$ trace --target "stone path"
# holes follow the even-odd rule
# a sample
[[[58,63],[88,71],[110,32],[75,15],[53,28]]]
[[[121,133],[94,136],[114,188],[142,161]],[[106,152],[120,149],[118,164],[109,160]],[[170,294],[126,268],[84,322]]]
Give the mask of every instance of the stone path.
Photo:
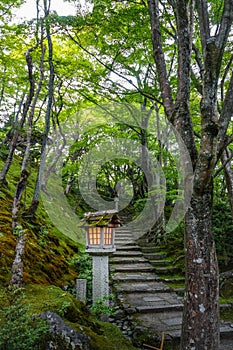
[[[171,262],[166,260],[166,256],[154,251],[154,248],[144,249],[134,243],[130,232],[120,229],[116,233],[116,251],[110,259],[110,268],[113,285],[120,301],[127,315],[129,315],[133,323],[138,325],[141,331],[151,334],[154,339],[161,337],[162,332],[165,332],[166,337],[166,341],[175,342],[179,341],[181,330],[183,302],[181,297],[170,287],[162,281],[159,275],[164,273]],[[233,325],[224,324],[221,331],[233,339]],[[155,273],[155,267],[160,273]],[[159,258],[161,263],[158,263]]]

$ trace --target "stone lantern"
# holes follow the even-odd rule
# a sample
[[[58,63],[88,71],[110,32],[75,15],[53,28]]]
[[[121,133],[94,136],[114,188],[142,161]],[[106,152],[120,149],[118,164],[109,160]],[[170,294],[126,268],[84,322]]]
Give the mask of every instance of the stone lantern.
[[[109,210],[107,211],[91,212],[84,214],[84,224],[86,231],[86,252],[92,255],[93,279],[92,296],[92,300],[94,304],[98,299],[102,299],[109,295],[109,266],[108,259],[109,255],[115,251],[114,239],[115,237],[115,228],[120,227],[120,221],[116,210]]]

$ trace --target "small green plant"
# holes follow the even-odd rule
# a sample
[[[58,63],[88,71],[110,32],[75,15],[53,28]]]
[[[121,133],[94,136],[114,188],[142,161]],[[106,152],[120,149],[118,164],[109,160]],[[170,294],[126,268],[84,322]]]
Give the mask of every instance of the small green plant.
[[[48,242],[48,237],[49,233],[44,226],[42,226],[39,232],[38,243],[41,247],[47,246],[46,245]]]
[[[115,313],[115,306],[110,306],[108,303],[109,301],[114,300],[114,295],[110,294],[110,295],[105,297],[102,299],[98,299],[95,303],[90,309],[97,317],[103,315],[101,314],[108,315],[114,315]]]
[[[73,264],[77,273],[78,273],[78,278],[82,278],[87,280],[87,302],[91,302],[92,298],[92,260],[89,254],[83,253],[81,253],[83,254],[73,259]]]
[[[65,316],[67,313],[71,305],[71,302],[67,301],[64,301],[59,311],[59,313],[61,316]]]
[[[8,292],[9,305],[3,308],[0,315],[0,350],[30,350],[32,349],[37,350],[41,349],[42,344],[45,342],[45,338],[49,331],[49,327],[47,323],[39,317],[30,317],[28,313],[29,306],[25,304],[25,298],[23,294],[21,289],[13,289]]]
[[[15,228],[13,232],[14,235],[17,236],[24,234],[26,234],[27,230],[25,229],[23,229],[23,228],[19,223]]]

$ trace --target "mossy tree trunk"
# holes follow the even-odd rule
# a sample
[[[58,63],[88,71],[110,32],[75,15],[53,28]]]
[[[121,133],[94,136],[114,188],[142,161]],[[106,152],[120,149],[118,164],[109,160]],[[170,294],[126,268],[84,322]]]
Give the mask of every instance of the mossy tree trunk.
[[[26,187],[27,181],[29,175],[27,171],[23,170],[21,174],[21,177],[16,188],[13,204],[12,211],[12,228],[13,234],[17,237],[15,251],[15,257],[12,266],[12,268],[10,284],[19,287],[23,287],[23,258],[25,247],[26,241],[26,237],[25,232],[22,226],[19,221],[19,212],[21,201],[22,195]]]
[[[21,199],[26,187],[29,174],[26,168],[29,155],[30,147],[31,135],[32,134],[28,133],[28,146],[25,152],[24,157],[22,164],[21,173],[20,179],[16,187],[13,203],[12,210],[12,228],[13,234],[17,237],[15,251],[15,257],[12,266],[12,268],[10,284],[19,287],[23,286],[23,258],[25,247],[26,242],[26,238],[24,230],[20,222],[19,217],[19,212],[21,203]],[[35,83],[33,75],[33,65],[32,61],[31,50],[27,50],[26,55],[26,60],[28,68],[28,74],[30,86],[29,92],[27,96],[26,104],[24,106],[23,115],[22,119],[25,121],[34,95]]]
[[[13,133],[13,136],[10,142],[9,150],[7,158],[1,170],[0,175],[0,186],[5,184],[6,182],[7,184],[6,178],[9,170],[11,166],[15,151],[20,133],[22,130],[26,119],[25,106],[24,104],[24,111],[22,116],[19,122],[18,121],[18,116],[16,118],[17,122],[11,129],[15,129]],[[24,96],[19,107],[18,114],[17,112],[18,115],[21,113],[21,109],[23,102],[25,96]]]

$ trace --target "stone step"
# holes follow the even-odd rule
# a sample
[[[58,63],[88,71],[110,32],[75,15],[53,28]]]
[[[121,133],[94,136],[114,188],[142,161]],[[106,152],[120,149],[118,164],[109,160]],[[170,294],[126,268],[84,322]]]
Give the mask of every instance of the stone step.
[[[144,257],[136,256],[123,256],[117,257],[119,256],[114,256],[110,258],[110,263],[117,264],[129,264],[142,263],[146,263],[146,259],[145,261]]]
[[[131,238],[129,239],[122,239],[124,238],[120,239],[122,238],[117,239],[119,238],[115,239],[115,244],[116,246],[121,245],[133,245],[134,243],[132,239]]]
[[[142,252],[147,254],[148,253],[157,253],[161,251],[161,248],[156,247],[152,246],[142,246],[141,248]]]
[[[128,239],[128,237],[132,238],[135,236],[130,232],[122,232],[124,231],[120,232],[116,232],[115,230],[115,238],[119,238],[117,237],[123,238],[127,237]]]
[[[172,266],[169,267],[169,266],[165,267],[154,267],[155,273],[159,275],[160,274],[169,274],[173,273],[175,274],[180,272],[180,268]]]
[[[126,230],[119,228],[115,230],[115,235],[133,235],[133,234],[130,230]]]
[[[115,242],[120,241],[133,241],[133,237],[131,236],[115,236]]]
[[[125,256],[132,257],[139,257],[143,256],[142,252],[138,250],[133,250],[127,251],[127,249],[125,250],[119,250],[121,251],[117,250],[111,255],[114,257],[127,257]]]
[[[118,239],[133,239],[133,238],[132,234],[118,234],[116,235],[115,236],[115,240]]]
[[[161,277],[161,281],[163,281],[165,283],[185,283],[185,277]]]
[[[222,322],[222,324],[220,324],[220,333],[221,339],[224,339],[231,338],[229,339],[233,340],[233,323],[229,322]]]
[[[185,289],[183,288],[173,288],[171,287],[175,293],[176,292],[179,296],[184,296]]]
[[[135,263],[133,264],[111,264],[110,269],[111,270],[117,272],[132,272],[136,271],[143,272],[149,272],[154,270],[154,269],[150,264],[146,263]]]
[[[178,311],[182,311],[183,309],[183,305],[179,303],[178,304],[174,304],[164,303],[164,304],[148,306],[146,305],[137,306],[136,309],[139,313],[154,313],[163,312]],[[168,317],[169,317],[168,313],[167,316]]]
[[[180,268],[173,266],[172,261],[164,260],[168,256],[158,248],[149,246],[141,248],[132,241],[129,245],[122,237],[118,241],[117,249],[110,259],[111,278],[119,299],[129,317],[135,322],[135,321],[147,329],[160,334],[165,331],[166,344],[172,339],[180,339],[181,333],[183,302],[182,303],[184,289],[182,286],[185,280],[183,275],[179,276]],[[233,338],[233,324],[221,324],[221,338]],[[228,308],[230,305],[221,304],[221,309]],[[142,253],[147,259],[152,261],[148,261],[142,258]],[[174,288],[171,284],[174,283]],[[180,297],[176,294],[179,293]]]
[[[132,231],[123,227],[118,227],[120,228],[116,228],[115,232],[118,233],[119,232],[123,232],[128,233]]]
[[[182,318],[182,312],[178,311],[170,311],[168,316],[167,312],[155,313],[147,313],[141,314],[139,313],[134,315],[134,319],[138,321],[139,323],[144,325],[149,331],[160,333],[165,332],[165,343],[167,344],[172,338],[173,342],[175,339],[179,340],[181,336]],[[224,344],[223,339],[230,339],[232,342],[233,336],[233,325],[229,322],[221,322],[220,327],[220,334],[221,344]],[[220,349],[225,349],[224,347],[220,347]]]
[[[223,309],[228,309],[232,307],[232,304],[227,304],[223,303],[225,304],[220,304],[220,308]],[[233,324],[232,325],[233,327]]]
[[[138,245],[132,244],[130,245],[124,245],[116,246],[116,250],[117,252],[122,251],[140,251],[140,247]]]
[[[162,334],[162,332],[165,332],[165,342],[166,344],[175,339],[179,339],[181,334],[182,318],[182,313],[181,311],[177,311],[171,310],[173,311],[169,311],[169,314],[163,311],[155,313],[145,313],[141,314],[139,313],[134,315],[134,319],[138,322],[144,326],[153,333]]]
[[[148,281],[160,281],[156,275],[150,272],[141,272],[133,271],[126,273],[124,271],[122,272],[117,272],[112,275],[112,279],[113,281],[126,282],[144,282],[144,283]]]
[[[150,263],[154,266],[159,266],[157,267],[162,266],[170,266],[168,265],[172,266],[173,261],[169,260],[149,260]]]
[[[146,313],[150,313],[152,314],[162,312],[167,312],[167,317],[169,318],[170,312],[179,311],[183,311],[183,304],[182,299],[172,297],[172,293],[169,298],[169,291],[159,290],[159,289],[150,295],[148,294],[152,292],[147,291],[145,292],[141,291],[141,294],[137,289],[137,294],[132,291],[120,290],[117,292],[125,294],[121,297],[121,301],[127,305],[131,305],[131,311],[137,312],[142,314]],[[132,298],[136,298],[141,300],[141,305],[136,303],[132,303]],[[220,309],[229,308],[229,305],[225,305],[221,304]],[[233,325],[231,322],[230,324],[233,334]]]
[[[164,311],[173,309],[177,311],[177,306],[181,311],[183,307],[182,299],[177,296],[174,292],[167,293],[161,292],[139,293],[136,291],[129,293],[122,293],[121,300],[123,303],[128,304],[132,307],[138,310],[138,312],[151,312],[153,313],[160,310],[164,310]]]
[[[167,255],[166,253],[144,253],[145,258],[149,259],[150,260],[155,260],[164,259],[168,256]]]
[[[128,293],[132,293],[136,291],[138,293],[167,293],[171,292],[171,288],[167,286],[163,283],[162,282],[150,281],[151,282],[146,281],[128,282],[129,281],[121,283],[123,282],[117,284],[116,289],[118,293],[123,293],[121,292]]]

